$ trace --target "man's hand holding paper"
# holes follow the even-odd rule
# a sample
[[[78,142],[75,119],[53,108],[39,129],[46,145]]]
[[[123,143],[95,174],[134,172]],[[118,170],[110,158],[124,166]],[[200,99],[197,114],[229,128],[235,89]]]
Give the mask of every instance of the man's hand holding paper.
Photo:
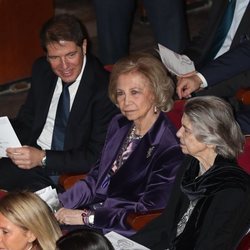
[[[20,168],[25,169],[30,169],[37,166],[41,165],[41,160],[45,154],[44,151],[33,147],[27,146],[22,146],[24,147],[7,148],[6,151],[7,155],[12,161],[12,162]]]
[[[21,145],[13,128],[8,118],[9,117],[3,116],[5,117],[0,117],[0,158],[3,157],[7,157],[6,153],[6,149],[10,147],[21,147]]]
[[[184,75],[189,74],[195,72],[195,67],[193,61],[189,59],[186,55],[181,55],[171,50],[160,44],[158,44],[160,57],[163,63],[170,72],[177,76],[181,77]]]
[[[189,59],[186,55],[181,55],[172,51],[165,47],[159,44],[158,43],[160,57],[163,63],[170,72],[177,76],[178,81],[177,84],[176,91],[180,99],[185,98],[190,98],[192,93],[200,89],[202,82],[200,78],[197,74],[193,61]]]

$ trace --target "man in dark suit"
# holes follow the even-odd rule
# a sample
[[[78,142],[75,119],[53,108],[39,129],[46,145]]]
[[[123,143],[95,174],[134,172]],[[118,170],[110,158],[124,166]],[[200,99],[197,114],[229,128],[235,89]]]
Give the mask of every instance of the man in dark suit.
[[[54,184],[49,176],[57,176],[63,173],[86,173],[99,157],[105,138],[107,127],[111,119],[117,110],[108,97],[108,82],[109,76],[97,59],[87,51],[87,32],[79,20],[72,16],[64,14],[56,16],[46,22],[40,32],[41,43],[48,57],[40,58],[33,65],[31,87],[26,102],[21,108],[17,117],[11,122],[22,144],[27,146],[7,149],[8,158],[0,159],[0,188],[8,190],[19,189],[29,189],[33,191]],[[69,105],[61,111],[61,115],[67,113],[68,118],[63,117],[65,124],[58,126],[59,112],[62,108],[60,95],[67,87],[67,98],[63,101]],[[58,137],[58,131],[62,133]]]
[[[250,40],[247,40],[216,59],[212,61],[208,64],[199,70],[199,73],[193,74],[187,77],[180,79],[177,84],[177,93],[180,98],[185,98],[190,97],[192,93],[198,90],[203,87],[210,86],[208,87],[215,86],[225,80],[234,78],[234,76],[245,75],[247,76],[250,70]],[[234,107],[235,111],[236,118],[240,125],[244,134],[250,134],[250,107],[245,105],[235,105],[235,101],[231,98],[229,100]],[[228,88],[224,88],[221,95],[228,96],[231,92],[236,93],[236,86],[241,83],[236,82],[228,86]],[[244,87],[250,87],[250,82],[246,82],[246,86],[245,84]],[[198,96],[200,93],[200,91],[194,94]],[[205,95],[202,92],[201,95]],[[206,85],[204,85],[204,80],[205,82]]]
[[[133,0],[94,0],[97,20],[97,26],[100,52],[100,57],[103,64],[113,64],[120,58],[127,55],[129,51],[129,35],[133,20],[133,13],[134,13],[137,1]],[[185,12],[184,0],[177,0],[173,1],[169,0],[143,0],[142,2],[144,6],[156,40],[159,43],[177,52],[180,52],[186,48],[188,41],[188,31]]]
[[[207,25],[201,31],[197,37],[193,40],[188,49],[183,52],[183,54],[187,55],[190,59],[194,61],[196,69],[198,72],[202,73],[204,66],[214,59],[220,56],[226,52],[233,49],[246,41],[250,40],[250,0],[236,0],[232,22],[222,44],[218,49],[217,53],[213,53],[215,42],[217,35],[220,31],[224,16],[228,9],[229,1],[227,0],[217,0],[213,2],[209,15]],[[208,83],[209,88],[199,91],[198,95],[214,95],[222,97],[230,97],[234,96],[236,91],[240,88],[249,86],[250,80],[250,71],[249,69],[236,75],[236,74],[232,77],[223,79],[219,79],[218,84],[212,86]],[[178,86],[183,85],[184,78],[178,82]]]

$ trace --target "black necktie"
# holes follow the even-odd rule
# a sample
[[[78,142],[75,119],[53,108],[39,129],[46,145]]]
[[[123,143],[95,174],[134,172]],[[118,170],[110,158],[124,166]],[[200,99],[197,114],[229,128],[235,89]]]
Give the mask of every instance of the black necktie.
[[[216,34],[214,38],[214,40],[212,44],[211,51],[209,52],[209,56],[208,60],[210,60],[214,59],[214,58],[222,46],[224,42],[230,28],[233,19],[236,2],[236,0],[229,0],[228,3],[227,7],[220,23],[217,29]]]
[[[64,146],[64,139],[69,115],[70,111],[70,100],[69,89],[68,89],[71,84],[67,83],[62,83],[62,87],[63,87],[59,100],[56,113],[54,127],[52,140],[51,149],[56,150],[63,150]]]

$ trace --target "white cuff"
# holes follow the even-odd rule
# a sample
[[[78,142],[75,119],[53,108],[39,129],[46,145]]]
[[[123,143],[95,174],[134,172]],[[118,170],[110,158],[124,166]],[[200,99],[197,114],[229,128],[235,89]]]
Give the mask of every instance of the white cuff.
[[[200,79],[202,83],[201,82],[200,88],[206,88],[208,86],[207,82],[205,78],[201,73],[197,72],[196,74]]]

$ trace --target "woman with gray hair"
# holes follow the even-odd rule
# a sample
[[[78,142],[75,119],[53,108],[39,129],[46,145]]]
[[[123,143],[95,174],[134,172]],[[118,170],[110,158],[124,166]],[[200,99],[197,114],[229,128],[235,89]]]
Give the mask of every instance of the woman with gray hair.
[[[182,125],[177,134],[180,140],[182,150],[187,156],[183,164],[183,168],[179,172],[167,207],[163,214],[140,232],[132,238],[137,241],[153,250],[171,249],[172,250],[230,250],[235,249],[240,239],[247,231],[249,227],[250,217],[250,177],[237,165],[236,158],[242,150],[244,142],[244,138],[237,122],[235,121],[232,110],[228,103],[217,97],[208,96],[204,97],[197,97],[189,99],[186,103],[182,120]]]
[[[175,128],[162,110],[170,110],[172,106],[173,82],[169,77],[163,64],[156,58],[148,54],[134,54],[122,59],[115,64],[111,74],[109,90],[111,100],[121,109],[121,114],[114,117],[109,126],[105,143],[100,160],[87,176],[86,180],[81,180],[70,189],[58,196],[63,206],[56,214],[58,221],[68,225],[85,225],[100,229],[104,232],[115,231],[125,235],[131,235],[135,231],[125,222],[128,212],[137,212],[142,213],[152,210],[163,209],[166,205],[170,196],[176,173],[183,160],[183,155],[180,148]]]

